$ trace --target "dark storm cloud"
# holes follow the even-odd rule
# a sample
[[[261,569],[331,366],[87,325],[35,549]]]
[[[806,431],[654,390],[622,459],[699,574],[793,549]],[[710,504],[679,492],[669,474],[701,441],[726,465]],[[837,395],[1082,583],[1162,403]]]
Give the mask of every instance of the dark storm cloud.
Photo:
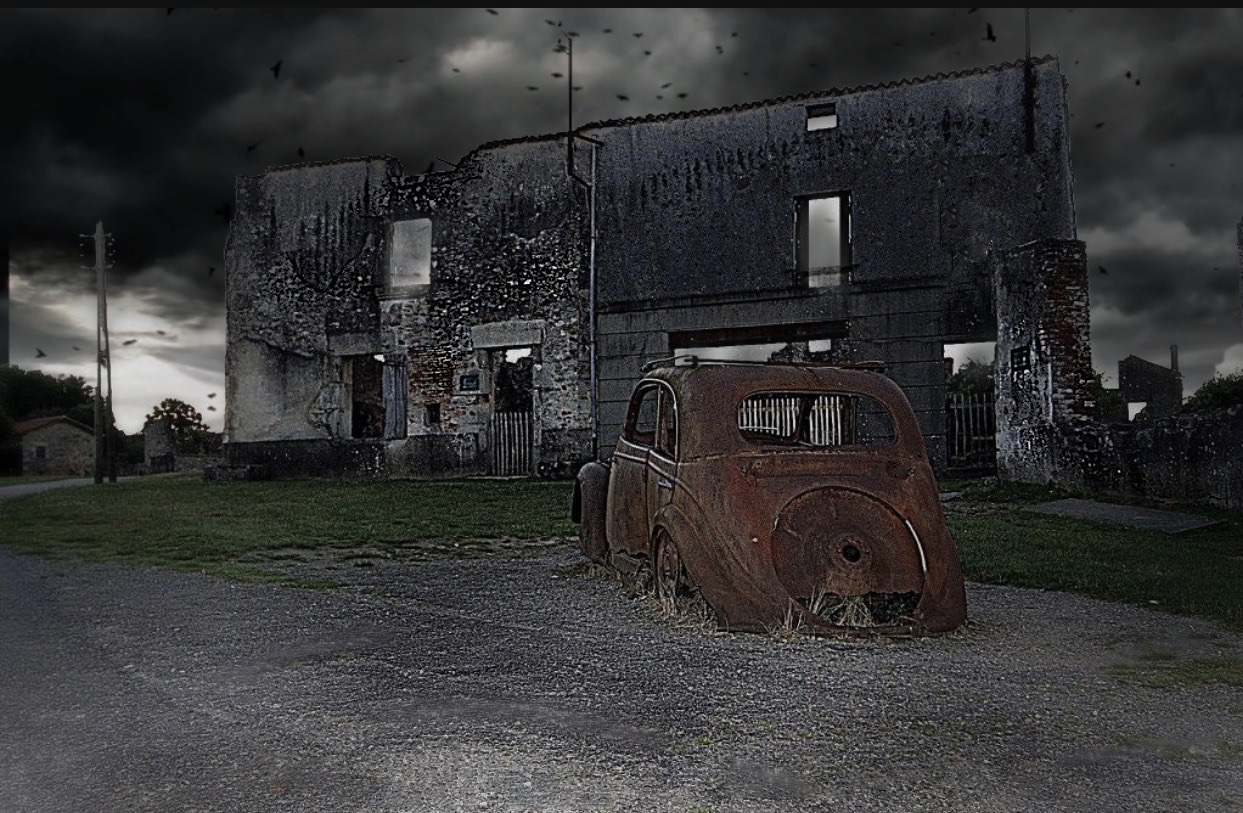
[[[281,164],[379,154],[396,156],[408,174],[421,173],[435,159],[454,161],[489,140],[562,132],[567,125],[568,65],[556,42],[574,31],[573,123],[717,107],[818,90],[843,89],[1000,64],[1025,54],[1023,9],[615,9],[463,9],[234,9],[0,10],[0,78],[8,115],[0,180],[12,205],[3,207],[9,232],[33,245],[73,248],[99,219],[116,238],[115,286],[141,292],[155,314],[171,323],[210,324],[223,314],[224,219],[214,212],[233,197],[235,178]],[[1093,279],[1093,304],[1105,320],[1092,337],[1114,356],[1129,335],[1108,320],[1149,320],[1164,335],[1180,325],[1206,348],[1241,343],[1234,230],[1243,209],[1243,92],[1234,82],[1243,67],[1243,14],[1234,9],[1031,9],[1031,52],[1057,56],[1068,84],[1077,219],[1091,261],[1111,268],[1108,279]],[[90,271],[65,275],[44,262],[36,271],[47,284],[92,289]]]

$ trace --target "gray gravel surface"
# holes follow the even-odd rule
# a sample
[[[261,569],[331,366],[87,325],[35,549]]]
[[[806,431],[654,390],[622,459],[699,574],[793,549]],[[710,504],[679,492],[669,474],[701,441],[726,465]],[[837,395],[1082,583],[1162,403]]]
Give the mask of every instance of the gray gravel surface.
[[[343,585],[329,590],[246,584],[156,569],[47,561],[0,550],[0,812],[168,811],[716,811],[1238,811],[1243,809],[1243,688],[1212,682],[1162,688],[1140,682],[1196,660],[1243,657],[1242,636],[1212,623],[1058,593],[968,584],[970,623],[949,636],[911,641],[848,642],[786,635],[724,634],[662,616],[652,598],[635,598],[560,542],[526,554],[457,559],[291,558],[271,565],[297,575],[330,577]]]

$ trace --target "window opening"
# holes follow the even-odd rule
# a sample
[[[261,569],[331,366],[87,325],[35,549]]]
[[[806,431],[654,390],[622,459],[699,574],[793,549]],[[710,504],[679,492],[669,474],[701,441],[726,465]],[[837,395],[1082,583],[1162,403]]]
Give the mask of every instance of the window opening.
[[[391,292],[406,291],[417,286],[427,286],[430,282],[432,234],[432,223],[430,219],[420,218],[394,222],[392,229],[391,254],[389,266],[388,285]]]
[[[804,198],[798,202],[796,216],[797,271],[808,287],[824,287],[842,284],[844,270],[851,264],[851,228],[849,198],[844,194]]]
[[[807,131],[812,131],[835,128],[839,125],[835,102],[807,107]]]

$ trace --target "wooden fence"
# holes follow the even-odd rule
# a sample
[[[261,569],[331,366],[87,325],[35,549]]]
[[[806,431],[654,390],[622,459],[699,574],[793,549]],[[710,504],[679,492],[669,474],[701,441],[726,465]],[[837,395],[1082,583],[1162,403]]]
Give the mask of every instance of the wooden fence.
[[[488,438],[490,461],[490,473],[495,476],[527,476],[533,474],[533,428],[531,412],[508,412],[493,414],[490,418]]]

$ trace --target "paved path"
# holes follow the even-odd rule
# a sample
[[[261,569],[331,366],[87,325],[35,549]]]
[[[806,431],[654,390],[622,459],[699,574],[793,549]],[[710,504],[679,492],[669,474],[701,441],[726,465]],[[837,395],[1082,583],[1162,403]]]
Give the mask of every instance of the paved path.
[[[704,633],[663,620],[646,599],[629,600],[615,582],[594,577],[567,541],[557,553],[414,561],[349,557],[273,562],[295,575],[334,579],[339,589],[318,590],[229,582],[198,574],[109,564],[53,562],[0,550],[0,812],[130,811],[134,813],[461,813],[485,810],[491,813],[825,813],[846,810],[915,813],[1232,813],[1243,807],[1243,688],[1214,683],[1155,688],[1142,679],[1194,671],[1199,658],[1226,665],[1243,656],[1243,636],[1209,622],[1052,592],[968,584],[969,625],[947,637],[903,642],[850,642]]]
[[[1223,521],[1178,512],[1072,498],[1068,498],[1031,506],[1025,510],[1130,526],[1134,528],[1160,530],[1170,535],[1219,524]]]
[[[68,479],[32,482],[10,485],[0,486],[0,501],[70,486],[89,485],[94,483],[93,478],[70,478]],[[118,483],[138,478],[133,476],[118,477]],[[112,485],[106,478],[102,485]]]

